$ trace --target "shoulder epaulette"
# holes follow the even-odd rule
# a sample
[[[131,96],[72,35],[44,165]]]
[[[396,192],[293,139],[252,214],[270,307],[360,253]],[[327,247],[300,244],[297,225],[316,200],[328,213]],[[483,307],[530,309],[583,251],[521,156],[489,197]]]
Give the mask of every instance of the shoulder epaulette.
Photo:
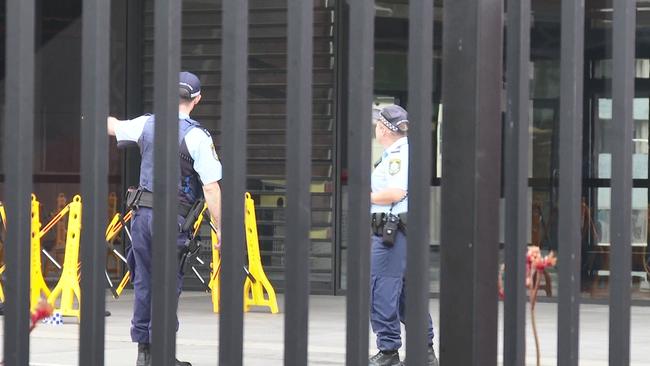
[[[198,129],[202,131],[209,137],[211,137],[211,135],[208,129],[202,126],[199,122],[194,120],[190,118],[185,119],[185,121],[186,121],[192,125],[193,127]]]
[[[211,135],[208,129],[204,127],[200,126],[197,126],[195,127],[201,130],[209,137],[211,137]]]

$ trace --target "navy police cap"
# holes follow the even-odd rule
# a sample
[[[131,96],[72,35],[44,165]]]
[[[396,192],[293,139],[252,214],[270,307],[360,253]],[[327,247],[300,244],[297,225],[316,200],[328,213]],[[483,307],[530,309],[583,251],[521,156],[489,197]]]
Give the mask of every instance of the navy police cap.
[[[179,72],[179,93],[181,98],[188,99],[192,99],[200,95],[201,91],[201,85],[200,81],[196,75],[192,73],[187,71]]]
[[[396,105],[388,105],[381,109],[379,113],[379,119],[386,127],[395,132],[400,131],[406,131],[409,122],[408,119],[408,115],[407,111],[400,106]]]

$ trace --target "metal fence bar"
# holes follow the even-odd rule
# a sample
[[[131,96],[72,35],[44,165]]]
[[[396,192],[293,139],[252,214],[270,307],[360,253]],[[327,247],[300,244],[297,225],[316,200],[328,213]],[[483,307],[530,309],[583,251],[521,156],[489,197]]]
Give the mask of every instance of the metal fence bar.
[[[529,108],[530,17],[531,7],[530,0],[508,0],[507,5],[507,43],[506,47],[507,95],[505,135],[504,178],[505,210],[505,279],[504,330],[504,366],[525,366],[526,287],[525,289],[527,232],[530,219],[527,215],[528,196],[529,140]]]
[[[408,364],[425,365],[427,361],[428,336],[429,272],[430,229],[431,221],[430,202],[431,198],[430,187],[432,168],[432,99],[433,77],[433,0],[412,0],[409,5],[409,53],[408,57],[409,133],[409,193],[407,262],[406,285],[406,312],[408,320],[408,331],[406,335],[407,354]]]
[[[349,220],[348,225],[347,294],[346,313],[347,324],[346,339],[346,364],[351,366],[362,365],[368,363],[369,324],[370,244],[370,213],[371,125],[372,117],[371,112],[373,87],[374,15],[374,0],[357,0],[349,3],[350,11],[349,22],[349,52],[348,93],[349,97],[348,124],[348,167],[349,173],[348,186],[349,190],[348,209]]]
[[[312,114],[313,13],[314,1],[288,0],[288,56],[287,69],[292,71],[287,74],[287,172],[287,201],[286,216],[288,225],[285,243],[285,333],[284,364],[288,366],[302,366],[308,364],[309,277],[309,257],[311,245],[310,237],[311,221],[311,194]]]
[[[233,366],[242,365],[243,341],[243,299],[242,294],[243,282],[242,267],[244,260],[242,246],[245,242],[244,229],[244,190],[246,186],[246,144],[247,110],[248,24],[248,0],[224,0],[222,16],[222,87],[221,92],[222,160],[224,169],[223,190],[223,212],[222,225],[223,229],[222,264],[220,333],[219,364]]]
[[[4,361],[6,366],[28,366],[29,359],[30,260],[30,246],[26,244],[30,242],[31,229],[30,229],[32,181],[34,102],[34,45],[35,8],[33,0],[8,0],[6,22],[6,60],[4,158],[5,179],[4,196],[6,200],[6,213],[11,226],[8,230],[5,244],[6,280],[6,301],[4,325]]]
[[[613,68],[612,72],[613,104],[612,121],[618,126],[612,129],[613,137],[612,151],[611,200],[612,213],[611,218],[610,277],[609,355],[610,365],[630,365],[630,344],[631,269],[632,248],[631,241],[632,155],[633,147],[632,142],[634,126],[633,109],[635,70],[636,1],[614,0],[613,27]]]
[[[156,0],[154,11],[154,108],[156,119],[154,157],[154,187],[153,230],[152,251],[152,305],[152,337],[151,341],[152,365],[171,366],[175,364],[176,337],[176,328],[178,255],[176,242],[178,233],[178,205],[177,190],[179,177],[178,156],[179,152],[178,133],[178,105],[179,101],[178,88],[180,60],[181,2],[173,0]]]
[[[108,172],[108,142],[105,121],[108,114],[110,17],[110,0],[83,0],[82,37],[82,106],[81,129],[81,190],[84,208],[82,218],[81,249],[81,262],[83,266],[80,285],[83,298],[81,305],[80,346],[79,365],[104,365],[105,307],[105,283],[104,272],[106,257],[104,230],[107,222]]]
[[[503,5],[501,0],[457,0],[445,4],[443,26],[443,79],[444,129],[442,186],[441,257],[440,318],[440,361],[442,365],[497,365],[498,304],[497,300],[498,244],[499,218],[496,214],[499,203],[500,180],[501,124],[500,112],[502,83],[502,49]]]
[[[584,17],[584,1],[580,0],[562,1],[561,8],[561,72],[559,154],[562,158],[559,163],[558,232],[559,251],[558,256],[558,366],[578,366],[579,344],[580,257],[581,229],[580,218],[582,165],[583,83]]]

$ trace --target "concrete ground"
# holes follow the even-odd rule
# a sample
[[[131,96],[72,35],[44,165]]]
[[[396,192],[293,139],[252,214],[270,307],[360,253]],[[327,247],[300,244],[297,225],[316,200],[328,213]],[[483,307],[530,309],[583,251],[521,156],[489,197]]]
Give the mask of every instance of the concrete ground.
[[[177,353],[180,359],[191,361],[194,366],[217,365],[219,338],[218,333],[219,317],[211,312],[210,296],[202,293],[183,293],[179,311],[181,326],[177,338]],[[345,353],[345,298],[330,296],[310,296],[309,365],[344,365]],[[244,366],[261,366],[282,365],[284,318],[282,314],[282,296],[279,297],[281,313],[273,315],[261,309],[245,315]],[[78,365],[78,326],[75,319],[65,319],[65,325],[40,325],[33,333],[31,339],[31,365],[38,366]],[[113,315],[107,318],[106,339],[106,365],[113,366],[135,365],[136,346],[130,342],[129,331],[130,315],[133,297],[130,291],[117,300],[107,297],[107,306]],[[596,305],[583,305],[581,311],[581,366],[608,366],[608,307]],[[635,307],[632,311],[632,345],[631,350],[632,366],[648,365],[650,347],[650,309],[646,307]],[[539,304],[537,316],[543,354],[542,365],[556,365],[556,334],[557,304]],[[528,353],[528,365],[534,365],[535,349],[529,326]],[[429,303],[435,325],[439,316],[438,301],[434,299]],[[370,353],[375,353],[374,338],[371,332]],[[437,339],[435,346],[438,351]]]

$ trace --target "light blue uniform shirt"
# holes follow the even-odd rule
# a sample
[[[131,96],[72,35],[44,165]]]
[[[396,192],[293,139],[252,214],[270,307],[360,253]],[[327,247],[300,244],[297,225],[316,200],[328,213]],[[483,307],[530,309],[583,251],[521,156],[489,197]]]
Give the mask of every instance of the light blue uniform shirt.
[[[205,185],[222,180],[222,166],[215,151],[212,138],[199,128],[192,128],[185,137],[185,141],[190,155],[194,161],[193,168],[198,173],[203,185]],[[115,133],[117,141],[128,141],[137,142],[141,137],[146,121],[151,117],[148,115],[144,115],[131,120],[121,121],[115,125]],[[186,119],[190,116],[179,112],[179,119]]]
[[[382,154],[381,160],[372,172],[371,179],[371,192],[378,192],[388,188],[396,188],[408,191],[408,157],[409,150],[407,137],[402,137],[386,149]],[[408,211],[408,197],[394,206],[392,210],[392,214],[400,214]],[[371,213],[387,213],[391,210],[391,205],[383,205],[371,204]]]

